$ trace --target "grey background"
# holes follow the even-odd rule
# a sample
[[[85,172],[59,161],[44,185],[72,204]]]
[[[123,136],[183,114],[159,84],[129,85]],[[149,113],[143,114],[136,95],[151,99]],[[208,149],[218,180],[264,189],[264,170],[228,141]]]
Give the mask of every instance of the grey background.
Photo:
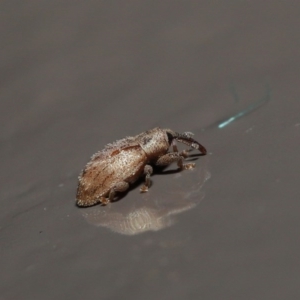
[[[299,161],[300,111],[299,4],[294,1],[16,1],[1,1],[0,8],[0,123],[1,191],[0,234],[1,244],[0,299],[300,299],[299,247]],[[147,195],[141,195],[136,186],[119,201],[108,206],[82,210],[74,206],[78,174],[92,154],[108,143],[128,135],[134,135],[155,126],[168,127],[180,132],[191,131],[210,153],[204,157],[194,157],[196,164],[195,170],[178,173],[174,164],[165,173],[154,175],[152,188]],[[216,125],[267,97],[268,102],[222,129]],[[129,233],[122,229],[128,218],[134,220],[139,231]]]

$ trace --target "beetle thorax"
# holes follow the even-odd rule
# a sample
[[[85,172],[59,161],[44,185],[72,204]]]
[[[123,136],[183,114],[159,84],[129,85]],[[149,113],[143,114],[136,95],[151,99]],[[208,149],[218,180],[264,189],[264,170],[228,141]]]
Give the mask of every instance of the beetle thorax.
[[[162,155],[166,154],[168,150],[170,145],[169,144],[167,135],[165,131],[157,127],[151,130],[145,132],[139,135],[138,138],[140,145],[145,152],[149,160],[155,160]]]

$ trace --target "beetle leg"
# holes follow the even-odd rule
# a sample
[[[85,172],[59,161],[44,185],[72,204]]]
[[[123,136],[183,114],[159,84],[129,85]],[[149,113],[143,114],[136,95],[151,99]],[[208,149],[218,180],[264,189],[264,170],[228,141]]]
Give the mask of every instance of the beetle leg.
[[[110,190],[108,198],[102,197],[100,198],[100,202],[104,205],[106,205],[114,199],[116,192],[124,192],[129,188],[129,184],[127,182],[123,181],[118,183]]]
[[[173,152],[178,152],[178,148],[176,142],[175,138],[174,140],[173,138],[171,145],[173,149]]]
[[[147,192],[151,184],[151,182],[150,177],[153,172],[153,170],[152,166],[148,165],[147,164],[144,168],[144,174],[146,175],[145,178],[145,182],[141,188],[140,187],[140,192]]]
[[[191,169],[196,165],[193,163],[183,164],[184,159],[187,157],[188,157],[188,152],[185,150],[181,152],[171,152],[166,154],[162,156],[157,160],[156,165],[161,166],[166,166],[174,162],[177,162],[178,167],[181,169]]]
[[[100,202],[102,205],[106,205],[110,202],[109,198],[104,197],[100,197]]]
[[[198,142],[191,137],[194,135],[194,134],[190,132],[185,132],[181,134],[177,132],[175,132],[169,129],[165,129],[166,134],[167,133],[169,140],[173,141],[174,139],[180,142],[190,146],[191,148],[196,149],[200,151],[202,155],[204,155],[208,152],[207,151],[204,146],[203,146]],[[174,147],[173,145],[173,147],[174,151],[176,152]]]
[[[179,152],[178,149],[177,144],[175,139],[174,139],[171,144],[172,148],[173,148],[173,152]],[[190,152],[191,150],[191,148],[190,148],[188,149],[187,149],[183,151],[181,151],[187,154],[186,155],[187,156],[181,155],[184,156],[185,158],[189,155],[187,153]]]

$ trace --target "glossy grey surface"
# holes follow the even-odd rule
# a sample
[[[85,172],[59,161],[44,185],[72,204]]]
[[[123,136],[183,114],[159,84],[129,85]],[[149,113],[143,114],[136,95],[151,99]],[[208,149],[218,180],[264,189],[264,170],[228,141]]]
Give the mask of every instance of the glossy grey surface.
[[[293,1],[224,1],[217,4],[211,2],[89,1],[32,1],[2,1],[0,12],[0,67],[1,148],[1,203],[0,222],[1,252],[0,299],[294,299],[300,298],[299,243],[300,207],[299,201],[300,71],[299,4]],[[159,174],[152,177],[153,186],[147,195],[140,195],[137,188],[133,188],[119,201],[106,208],[80,209],[74,206],[78,174],[92,154],[108,143],[128,135],[133,135],[155,126],[168,127],[178,131],[193,131],[198,141],[207,147],[209,155],[196,159],[196,169],[190,172]],[[250,107],[261,99],[269,99],[263,105],[221,129],[216,125]],[[177,169],[174,165],[165,171]]]

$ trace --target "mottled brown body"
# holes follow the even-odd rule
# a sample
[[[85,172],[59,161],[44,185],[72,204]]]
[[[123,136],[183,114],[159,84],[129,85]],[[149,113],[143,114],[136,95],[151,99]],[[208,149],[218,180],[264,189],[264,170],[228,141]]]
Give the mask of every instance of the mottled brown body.
[[[107,145],[105,149],[92,156],[91,160],[86,166],[79,178],[79,182],[77,192],[77,206],[90,206],[100,202],[106,204],[114,198],[116,192],[121,192],[127,190],[130,184],[134,182],[144,174],[146,177],[145,184],[141,187],[141,192],[146,192],[150,185],[150,176],[153,172],[151,165],[167,165],[176,161],[181,169],[185,169],[191,168],[195,164],[183,164],[183,160],[187,157],[187,151],[183,151],[179,154],[175,141],[176,140],[187,144],[193,148],[200,150],[202,154],[206,154],[206,149],[196,141],[191,138],[192,133],[187,133],[179,134],[168,129],[153,128],[154,129],[144,132],[134,137],[129,137],[119,140],[112,144]],[[174,152],[167,152],[171,144]]]

